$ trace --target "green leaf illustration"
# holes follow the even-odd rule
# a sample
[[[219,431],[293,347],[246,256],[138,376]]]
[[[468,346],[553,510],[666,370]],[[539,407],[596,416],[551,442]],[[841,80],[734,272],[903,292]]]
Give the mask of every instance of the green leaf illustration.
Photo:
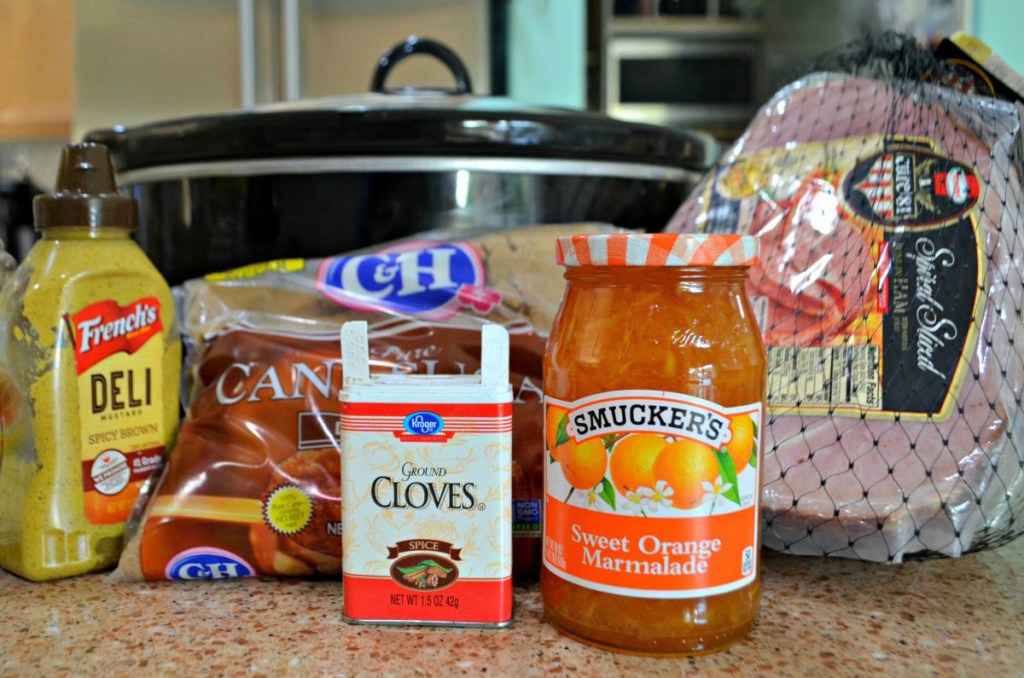
[[[757,443],[758,439],[758,424],[751,416],[751,421],[753,429],[752,453],[748,464],[753,468],[757,469],[757,459],[758,447]]]
[[[430,558],[425,560],[421,561],[416,565],[408,568],[398,567],[397,569],[404,575],[420,571],[428,568],[433,567],[443,570],[446,574],[452,572],[451,568],[446,568]]]
[[[416,572],[422,571],[426,569],[426,566],[422,565],[419,565],[411,567],[400,567],[396,568],[404,575],[407,575]]]
[[[568,442],[570,439],[567,433],[566,428],[568,421],[568,415],[567,413],[559,419],[556,432],[556,447]]]
[[[615,500],[615,490],[613,485],[606,477],[601,480],[601,489],[598,495],[601,498],[614,510],[616,509]]]
[[[447,568],[441,565],[435,561],[431,559],[420,561],[419,565],[422,567],[434,567],[442,570],[446,573],[452,572],[452,568]]]
[[[727,451],[727,447],[723,447],[720,451],[715,452],[718,462],[723,484],[731,484],[730,490],[722,493],[721,496],[732,501],[738,505],[740,504],[740,500],[738,492],[738,480],[737,475],[733,461]]]

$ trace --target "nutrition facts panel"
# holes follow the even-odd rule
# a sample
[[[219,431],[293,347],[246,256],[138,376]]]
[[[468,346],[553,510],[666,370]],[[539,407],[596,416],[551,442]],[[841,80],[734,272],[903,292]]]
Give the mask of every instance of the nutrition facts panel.
[[[866,409],[882,409],[882,399],[880,381],[880,347],[869,345],[837,347],[768,347],[768,400],[770,406],[836,406],[851,405]]]

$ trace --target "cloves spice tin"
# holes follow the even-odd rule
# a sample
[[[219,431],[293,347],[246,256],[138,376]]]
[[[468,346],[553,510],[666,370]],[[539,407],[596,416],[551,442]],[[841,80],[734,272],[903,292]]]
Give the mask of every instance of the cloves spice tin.
[[[481,374],[468,376],[369,374],[367,323],[351,321],[342,328],[343,388],[341,393],[342,511],[344,618],[349,622],[506,627],[512,620],[511,453],[512,393],[508,378],[508,333],[496,324],[483,326]]]

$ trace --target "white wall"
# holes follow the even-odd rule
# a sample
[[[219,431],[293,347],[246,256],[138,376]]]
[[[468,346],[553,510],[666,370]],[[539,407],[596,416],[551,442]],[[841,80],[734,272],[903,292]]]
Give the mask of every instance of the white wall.
[[[77,140],[88,130],[120,124],[131,125],[149,121],[237,107],[239,100],[237,6],[235,0],[91,0],[76,3],[75,22],[75,80],[76,102],[72,137]]]
[[[1024,74],[1024,40],[1021,35],[1024,30],[1024,0],[974,0],[974,31],[976,36],[987,43],[999,57],[1019,73]]]
[[[76,3],[76,112],[72,137],[78,139],[88,130],[235,109],[241,105],[238,11],[237,0],[89,0]],[[467,65],[477,92],[489,92],[489,53],[487,0],[305,0],[301,2],[305,96],[366,92],[378,59],[388,48],[414,34],[436,38],[455,50]],[[277,0],[257,0],[260,54],[259,89],[264,95],[278,89],[275,66],[279,48],[278,35],[272,28]],[[449,72],[434,59],[418,57],[403,61],[388,80],[388,87],[410,84],[451,85]]]
[[[469,71],[475,93],[490,92],[488,22],[487,0],[360,0],[317,0],[303,4],[304,22],[306,93],[311,96],[367,92],[379,57],[394,45],[413,35],[437,39],[457,53]],[[453,81],[446,67],[431,57],[417,56],[405,60],[392,71],[386,83],[387,87],[425,85],[451,87]]]
[[[508,0],[509,23],[509,96],[517,100],[534,104],[582,109],[586,103],[586,0]]]

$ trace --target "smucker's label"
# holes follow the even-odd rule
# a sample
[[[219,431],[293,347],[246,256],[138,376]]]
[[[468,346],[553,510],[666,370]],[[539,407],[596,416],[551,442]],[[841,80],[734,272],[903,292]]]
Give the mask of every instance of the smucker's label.
[[[82,458],[82,477],[87,519],[94,524],[111,524],[125,521],[143,483],[159,467],[164,448],[163,393],[163,345],[160,339],[163,328],[159,299],[145,296],[123,307],[113,300],[102,300],[65,317],[72,335],[77,368]]]
[[[449,318],[465,308],[483,315],[488,313],[501,299],[500,293],[486,286],[483,261],[478,251],[467,243],[410,242],[371,254],[344,256],[325,259],[317,275],[317,286],[326,296],[342,306],[364,311],[398,312],[435,320]]]
[[[685,436],[714,447],[720,447],[729,442],[729,419],[716,411],[709,409],[699,400],[692,403],[668,399],[644,397],[648,392],[638,392],[638,397],[626,400],[618,398],[593,402],[575,409],[567,421],[565,432],[577,443],[589,438],[642,430],[674,436]]]
[[[756,575],[759,491],[758,487],[763,409],[760,403],[730,408],[682,394],[656,391],[616,391],[592,395],[572,402],[546,398],[546,425],[556,429],[544,438],[551,441],[545,478],[544,564],[553,574],[586,588],[621,595],[652,598],[688,598],[720,594],[750,585]]]

